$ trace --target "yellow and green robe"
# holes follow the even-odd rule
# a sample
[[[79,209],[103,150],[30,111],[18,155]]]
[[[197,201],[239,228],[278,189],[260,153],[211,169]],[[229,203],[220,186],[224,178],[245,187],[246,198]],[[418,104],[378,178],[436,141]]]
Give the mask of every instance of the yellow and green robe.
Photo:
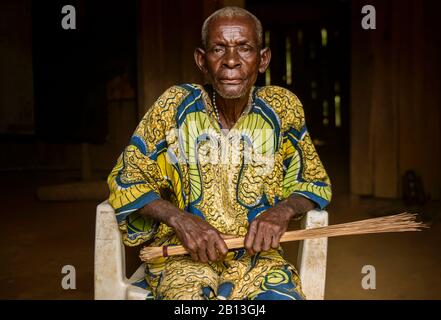
[[[254,87],[250,93],[250,102],[232,129],[224,131],[217,120],[210,98],[212,87],[189,84],[184,84],[172,87],[165,91],[144,116],[108,178],[110,193],[109,201],[115,211],[125,245],[137,246],[148,241],[153,246],[180,244],[171,227],[139,215],[137,210],[156,199],[167,199],[184,211],[204,219],[222,233],[243,236],[247,233],[249,223],[261,213],[293,194],[299,194],[313,201],[318,208],[324,208],[332,198],[330,181],[316,151],[306,127],[303,108],[297,97],[288,90],[276,86]],[[283,258],[281,250],[271,250],[250,257],[244,250],[230,251],[225,261],[205,264],[192,261],[189,256],[160,258],[146,265],[146,277],[144,283],[151,291],[151,297],[160,299],[303,299],[297,272],[294,267]]]

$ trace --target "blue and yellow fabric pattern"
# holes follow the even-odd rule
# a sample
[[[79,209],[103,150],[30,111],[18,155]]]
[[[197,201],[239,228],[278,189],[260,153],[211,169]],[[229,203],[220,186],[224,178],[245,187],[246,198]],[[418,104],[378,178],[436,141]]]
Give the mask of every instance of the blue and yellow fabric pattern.
[[[138,215],[137,210],[154,200],[161,198],[169,200],[180,209],[204,219],[221,232],[230,235],[244,236],[251,221],[264,211],[293,194],[298,194],[310,199],[320,208],[324,208],[331,199],[331,183],[313,144],[305,123],[304,111],[298,98],[288,90],[276,86],[254,87],[250,93],[250,103],[232,129],[225,132],[217,121],[209,93],[212,88],[191,84],[170,87],[150,108],[136,129],[129,144],[122,153],[108,178],[110,193],[109,201],[115,210],[125,245],[136,246],[150,240],[152,246],[180,244],[171,227]],[[239,273],[224,281],[218,280],[227,272],[214,268],[216,272],[197,266],[198,270],[207,270],[206,286],[201,286],[199,280],[197,297],[211,298],[209,292],[214,292],[214,297],[237,298],[264,298],[288,296],[298,298],[302,296],[295,270],[277,252],[273,252],[270,259],[264,259],[262,254],[257,258],[260,272],[259,284],[253,283],[253,287],[233,294],[238,287]],[[193,266],[189,257],[166,257],[162,263],[150,266],[145,279],[152,285],[154,298],[178,298],[182,295],[188,297],[188,293],[168,292],[167,284],[174,270],[191,273]],[[254,258],[234,259],[229,260],[245,265],[239,276],[245,276]],[[235,285],[234,290],[229,287],[230,282]]]

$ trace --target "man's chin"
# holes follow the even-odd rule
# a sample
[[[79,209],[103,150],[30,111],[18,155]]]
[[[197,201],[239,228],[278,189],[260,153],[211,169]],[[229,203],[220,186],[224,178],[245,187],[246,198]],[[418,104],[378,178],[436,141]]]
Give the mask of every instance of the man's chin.
[[[237,88],[230,88],[233,86],[229,86],[225,88],[225,86],[215,86],[215,89],[220,96],[225,99],[237,99],[241,98],[245,96],[247,92],[246,88],[241,87],[236,89]]]
[[[218,93],[222,98],[227,99],[238,99],[244,97],[244,94],[240,93],[242,94],[235,94],[225,93],[227,94],[219,92]]]

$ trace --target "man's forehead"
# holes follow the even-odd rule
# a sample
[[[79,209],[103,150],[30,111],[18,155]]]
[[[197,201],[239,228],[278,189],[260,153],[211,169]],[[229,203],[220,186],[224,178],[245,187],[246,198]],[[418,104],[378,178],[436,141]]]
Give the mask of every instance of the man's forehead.
[[[220,17],[215,20],[210,24],[208,33],[209,41],[220,36],[227,35],[233,36],[237,38],[242,38],[246,39],[250,41],[255,41],[257,37],[255,25],[254,21],[250,18],[245,16],[243,18],[242,16],[238,17]]]

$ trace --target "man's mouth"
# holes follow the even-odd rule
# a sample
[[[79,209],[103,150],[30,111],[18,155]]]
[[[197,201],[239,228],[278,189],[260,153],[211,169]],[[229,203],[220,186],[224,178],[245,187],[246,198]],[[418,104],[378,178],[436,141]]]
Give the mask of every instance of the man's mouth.
[[[231,85],[236,85],[241,83],[242,81],[242,79],[220,79],[219,81],[224,84]]]

